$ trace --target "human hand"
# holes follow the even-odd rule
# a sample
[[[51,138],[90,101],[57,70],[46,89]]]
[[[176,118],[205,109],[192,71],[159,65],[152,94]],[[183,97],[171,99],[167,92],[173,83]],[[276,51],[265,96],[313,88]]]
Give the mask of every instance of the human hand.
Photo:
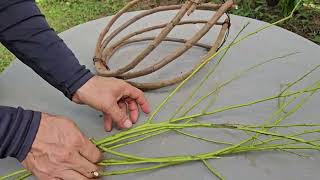
[[[102,154],[90,140],[83,135],[73,121],[60,116],[53,116],[43,113],[42,114],[40,124],[37,134],[31,149],[26,158],[21,164],[37,178],[41,180],[57,180],[61,179],[66,180],[85,180],[95,178],[93,172],[98,172],[100,168],[94,164],[101,160]]]
[[[94,76],[75,93],[72,100],[79,104],[85,104],[90,106],[99,111],[103,112],[104,116],[104,128],[108,131],[112,131],[112,122],[114,121],[118,128],[128,128],[132,127],[132,124],[136,123],[139,115],[138,105],[140,106],[143,112],[148,113],[150,112],[150,107],[142,91],[134,87],[122,80],[114,78],[109,78],[97,76]],[[129,110],[130,117],[127,115]]]

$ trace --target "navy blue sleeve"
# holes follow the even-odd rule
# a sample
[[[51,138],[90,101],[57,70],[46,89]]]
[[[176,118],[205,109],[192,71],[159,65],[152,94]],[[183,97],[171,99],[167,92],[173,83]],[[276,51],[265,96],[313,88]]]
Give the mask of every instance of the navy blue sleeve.
[[[0,158],[4,158],[10,156],[22,161],[24,160],[31,147],[37,132],[41,117],[41,113],[22,109],[23,108],[15,108],[0,106]]]
[[[31,68],[44,79],[53,86],[59,90],[67,97],[71,99],[74,93],[94,75],[84,66],[80,65],[76,57],[48,24],[33,0],[0,0],[0,42],[14,54],[18,59]],[[21,108],[0,107],[0,158],[4,158],[8,156],[14,157],[21,161],[25,158],[30,149],[39,126],[40,118],[40,112],[26,111]]]
[[[12,4],[12,0],[11,0],[10,5],[2,5],[2,9],[0,6],[0,41],[7,48],[20,60],[31,68],[44,79],[71,99],[73,94],[85,83],[94,76],[85,66],[81,66],[73,53],[57,35],[55,31],[47,24],[45,18],[37,7],[34,1],[28,0],[21,1],[13,0],[18,2]]]

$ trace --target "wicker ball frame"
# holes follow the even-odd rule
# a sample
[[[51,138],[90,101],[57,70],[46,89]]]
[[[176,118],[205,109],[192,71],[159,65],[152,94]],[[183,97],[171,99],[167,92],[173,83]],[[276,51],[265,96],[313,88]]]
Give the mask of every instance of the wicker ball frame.
[[[148,10],[144,11],[128,20],[122,24],[116,29],[109,33],[114,24],[121,16],[143,0],[134,0],[130,2],[117,13],[113,16],[107,25],[100,34],[96,45],[95,54],[93,60],[98,75],[106,77],[116,77],[124,80],[136,87],[144,91],[153,90],[168,86],[173,85],[182,81],[188,77],[192,73],[194,69],[212,54],[218,50],[224,42],[226,34],[231,25],[230,22],[229,15],[224,21],[220,22],[219,21],[226,12],[235,7],[234,0],[226,0],[223,4],[203,3],[199,0],[188,0],[183,4],[179,5],[161,6]],[[162,80],[154,82],[137,82],[130,80],[135,78],[148,75],[153,73],[168,65],[186,52],[194,46],[200,47],[205,49],[208,51],[191,70],[171,79]],[[162,24],[144,28],[128,34],[122,37],[118,41],[114,42],[112,41],[118,34],[137,21],[147,16],[161,12],[172,10],[178,10],[177,13],[169,23]],[[145,41],[149,41],[149,43],[145,49],[141,52],[128,64],[115,70],[111,70],[108,65],[115,52],[126,45]],[[168,41],[180,43],[184,45],[170,53],[165,57],[154,64],[140,70],[133,70],[140,63],[163,41]],[[170,37],[167,35],[177,26],[185,25],[186,24],[203,24],[202,28],[192,37],[189,39],[185,39]],[[196,9],[213,11],[213,14],[211,18],[207,20],[188,20],[182,21],[182,18],[187,15],[191,15]],[[210,45],[199,43],[199,40],[209,32],[214,26],[221,26],[219,33],[212,45]],[[161,29],[160,33],[154,37],[135,38],[135,36],[148,32]]]

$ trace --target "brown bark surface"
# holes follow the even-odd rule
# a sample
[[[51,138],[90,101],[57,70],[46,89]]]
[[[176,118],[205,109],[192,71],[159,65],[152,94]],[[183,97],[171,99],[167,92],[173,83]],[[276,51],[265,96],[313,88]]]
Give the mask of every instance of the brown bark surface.
[[[134,0],[129,3],[114,16],[100,34],[96,47],[95,53],[94,62],[98,75],[109,77],[115,77],[125,79],[130,79],[147,75],[157,71],[168,65],[194,46],[197,46],[208,50],[208,54],[206,54],[192,70],[172,79],[155,82],[137,83],[139,82],[127,81],[131,84],[143,90],[152,90],[175,84],[187,78],[193,70],[195,68],[211,55],[217,51],[224,41],[225,35],[230,25],[230,19],[226,19],[223,23],[217,21],[229,10],[234,7],[234,0],[229,0],[222,4],[215,4],[209,3],[201,4],[199,0],[188,0],[182,5],[161,6],[143,12],[128,20],[119,27],[109,34],[108,33],[111,28],[118,18],[142,0]],[[118,41],[110,45],[110,42],[121,32],[126,28],[137,21],[149,15],[164,11],[172,10],[176,10],[179,9],[178,13],[175,16],[169,23],[162,24],[142,29],[124,36]],[[115,70],[110,70],[107,65],[114,53],[122,47],[126,45],[143,41],[150,41],[147,47],[141,52],[128,64]],[[181,43],[184,45],[161,60],[146,68],[138,71],[131,71],[140,63],[163,41],[169,41]],[[167,36],[174,27],[186,24],[205,24],[191,39],[181,39]],[[186,15],[190,15],[195,9],[216,10],[209,20],[196,20],[180,21]],[[200,43],[199,40],[209,32],[215,25],[221,25],[221,28],[217,38],[212,46]],[[135,36],[158,29],[162,29],[159,34],[155,37],[134,38]]]

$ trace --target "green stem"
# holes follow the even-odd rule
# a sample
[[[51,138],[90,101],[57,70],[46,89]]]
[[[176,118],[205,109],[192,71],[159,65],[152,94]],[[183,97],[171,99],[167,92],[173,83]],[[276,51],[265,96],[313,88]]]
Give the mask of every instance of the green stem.
[[[145,129],[146,129],[146,125],[142,125],[128,130],[127,131],[123,131],[119,133],[109,136],[106,137],[98,141],[95,141],[95,143],[98,147],[99,146],[103,144],[108,143],[113,140],[116,140],[122,137],[127,136],[134,133],[142,131]]]
[[[312,93],[305,98],[291,110],[287,113],[277,119],[273,122],[273,125],[278,125],[285,119],[296,112],[297,110],[301,108],[303,104],[305,104],[308,100],[315,92],[314,90]],[[274,119],[272,118],[282,113],[283,110],[297,98],[302,94],[302,93],[294,95],[289,101],[288,101],[284,104],[274,113],[273,113],[269,119],[270,120]],[[259,134],[257,134],[253,137],[258,138],[259,136]],[[267,130],[267,131],[271,128],[263,128],[263,130]],[[281,96],[284,93],[280,93]],[[308,88],[304,89],[307,90],[307,89]],[[269,123],[264,123],[267,124]]]
[[[290,15],[271,24],[266,25],[260,28],[253,32],[249,33],[246,35],[245,35],[234,42],[227,45],[218,50],[217,52],[211,55],[193,71],[190,75],[177,86],[168,96],[164,99],[150,116],[147,120],[146,123],[151,123],[155,116],[170,99],[180,90],[183,85],[187,82],[197,73],[209,62],[218,54],[224,50],[239,43],[244,40],[251,36],[252,36],[272,26],[276,25],[285,21],[293,17],[293,13],[297,10],[298,6],[301,4],[302,0],[300,0],[296,5]]]
[[[284,93],[293,86],[308,76],[320,67],[320,64],[316,66],[312,69],[306,73],[302,76],[292,83],[289,83],[289,84],[285,89],[280,92],[280,94],[283,94]]]
[[[27,173],[28,171],[24,169],[17,171],[7,175],[3,176],[0,177],[0,180],[4,180],[18,175],[23,173]]]
[[[195,134],[187,133],[185,132],[180,130],[174,129],[174,131],[175,131],[186,136],[200,140],[207,142],[218,144],[230,145],[234,145],[233,144],[228,142],[218,141],[212,140],[198,136],[194,135]]]
[[[153,166],[141,168],[137,168],[124,170],[115,171],[107,172],[99,172],[100,176],[104,176],[119,175],[124,174],[135,173],[140,172],[153,170],[165,167],[176,165],[181,163],[182,162],[174,163],[165,163]]]
[[[315,91],[320,89],[320,85],[319,87],[313,89],[303,90],[298,91],[281,95],[281,96],[278,95],[253,101],[247,103],[235,105],[224,107],[210,112],[194,114],[193,115],[185,116],[173,119],[172,122],[177,122],[188,119],[211,115],[215,114],[229,110],[235,109],[243,107],[249,106],[260,103],[276,99],[280,97],[288,97],[303,92],[303,93]]]
[[[217,177],[221,180],[225,180],[225,178],[216,171],[206,160],[202,160],[203,163],[212,174]]]
[[[107,152],[114,155],[125,158],[139,160],[146,160],[150,158],[139,157],[141,156],[130,155],[128,154],[115,151],[109,149],[104,147],[101,147],[101,149],[105,152]]]
[[[119,137],[120,138],[114,139],[109,139],[108,137],[104,139],[105,143],[101,144],[99,144],[99,148],[101,146],[110,146],[118,142],[124,141],[125,140],[134,138],[144,135],[148,134],[159,131],[155,129],[151,129],[147,127],[146,128],[140,129],[138,130],[140,131],[135,131],[129,134],[124,135]]]
[[[241,126],[252,128],[283,128],[298,127],[316,127],[320,126],[320,124],[288,124],[286,125],[243,125]]]
[[[233,153],[233,154],[249,152],[260,151],[277,150],[281,149],[290,150],[315,150],[319,151],[320,149],[320,148],[314,147],[308,146],[310,147],[302,146],[270,146],[258,147],[252,148],[252,146],[248,146],[247,148],[241,148],[237,149],[231,153]]]
[[[312,129],[314,130],[309,130],[299,133],[297,133],[290,136],[292,137],[300,136],[302,135],[316,133],[320,132],[319,129]],[[255,146],[258,146],[272,142],[284,139],[282,138],[278,138],[278,137],[276,138],[270,138],[266,140],[263,141],[263,142],[255,144]]]
[[[32,173],[28,173],[30,172],[27,173],[16,178],[14,179],[17,180],[23,180],[32,175]]]
[[[272,58],[257,64],[244,70],[239,73],[235,75],[230,79],[224,82],[215,89],[211,91],[197,100],[194,104],[185,111],[183,113],[183,117],[196,107],[208,97],[215,93],[232,82],[238,79],[244,75],[245,74],[263,65],[271,62],[275,60],[282,59],[289,56],[296,54],[298,53],[296,52],[292,52],[294,53],[290,53]]]
[[[153,130],[157,133],[149,134],[141,138],[136,139],[131,141],[119,144],[109,147],[110,150],[111,148],[111,150],[119,148],[125,146],[139,142],[140,142],[151,137],[164,133],[170,131],[168,130],[163,130],[161,131],[157,130]]]
[[[308,144],[313,146],[318,147],[320,148],[319,144],[315,144],[307,141],[303,139],[290,136],[288,136],[276,133],[260,130],[253,129],[249,128],[245,128],[245,127],[243,128],[237,128],[237,129],[246,131],[253,132],[265,135],[275,136],[276,137],[281,137],[287,139],[292,140],[303,143]],[[319,131],[317,132],[320,132],[320,128]]]
[[[208,79],[216,70],[218,66],[225,56],[231,47],[230,45],[224,52],[223,54],[214,65],[207,74],[201,81],[193,91],[187,98],[173,114],[170,119],[169,121],[170,121],[179,113],[181,109],[185,107],[185,106],[194,96]],[[243,31],[249,24],[249,21],[247,24],[243,26],[231,43],[233,43],[239,36]]]

